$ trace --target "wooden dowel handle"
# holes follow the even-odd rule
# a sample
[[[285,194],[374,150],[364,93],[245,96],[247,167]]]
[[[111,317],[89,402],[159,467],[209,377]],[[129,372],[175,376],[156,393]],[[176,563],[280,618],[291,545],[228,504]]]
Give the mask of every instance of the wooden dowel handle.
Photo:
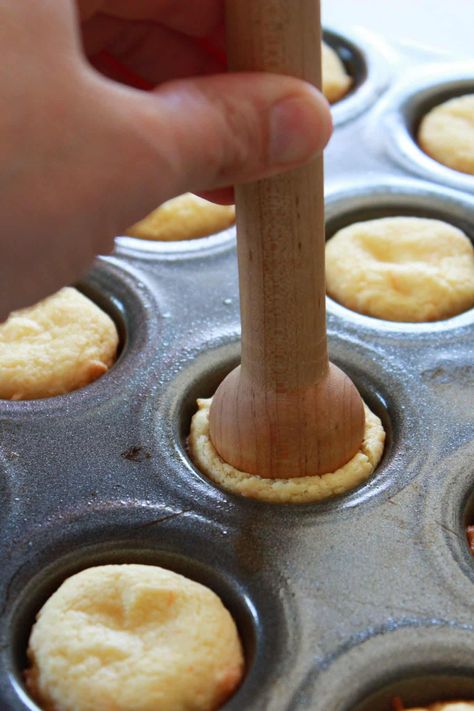
[[[327,372],[328,364],[325,323],[323,167],[321,156],[308,165],[276,177],[237,187],[236,194],[242,333],[242,369],[252,381],[267,390],[285,391],[303,387],[319,381]],[[232,70],[255,70],[292,75],[321,87],[321,48],[319,0],[227,0],[227,30],[229,61]]]

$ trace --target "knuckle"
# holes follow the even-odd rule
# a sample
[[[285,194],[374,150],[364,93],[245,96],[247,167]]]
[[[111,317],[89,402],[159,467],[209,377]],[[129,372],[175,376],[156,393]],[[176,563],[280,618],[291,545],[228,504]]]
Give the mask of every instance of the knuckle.
[[[264,161],[263,144],[264,146],[263,134],[257,112],[251,107],[242,102],[238,104],[235,100],[227,98],[219,100],[217,108],[221,125],[220,134],[222,138],[219,153],[219,160],[216,166],[216,182],[220,184],[228,184],[230,179],[243,179],[252,175],[255,171]]]

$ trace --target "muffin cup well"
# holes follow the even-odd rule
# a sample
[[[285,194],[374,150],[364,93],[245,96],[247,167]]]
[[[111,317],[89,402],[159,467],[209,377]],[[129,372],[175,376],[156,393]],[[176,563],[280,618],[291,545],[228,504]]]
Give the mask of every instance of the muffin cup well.
[[[397,696],[402,698],[407,707],[428,704],[441,700],[455,699],[474,700],[474,663],[472,657],[472,647],[474,640],[474,629],[441,620],[412,619],[393,620],[378,628],[364,631],[350,640],[343,649],[327,662],[328,668],[320,677],[315,669],[308,677],[295,698],[301,702],[293,708],[304,709],[304,698],[316,698],[327,711],[393,711],[392,700]]]
[[[347,187],[339,185],[337,189],[328,193],[326,201],[326,239],[328,240],[341,229],[357,222],[388,217],[407,216],[442,220],[460,229],[474,242],[474,198],[420,181],[403,181],[381,174],[379,178],[370,182],[365,180]],[[474,323],[474,309],[470,309],[456,316],[438,321],[415,323],[399,322],[384,320],[358,313],[328,297],[328,313],[348,320],[356,326],[374,329],[387,334],[404,332],[411,335],[424,338],[430,334],[434,337],[439,337],[440,332],[454,330]]]
[[[211,255],[235,248],[235,225],[225,230],[205,237],[188,240],[170,241],[148,240],[126,236],[117,236],[115,242],[115,252],[118,256],[147,262],[160,260],[177,260],[199,258],[206,255]]]
[[[75,287],[109,315],[116,325],[119,336],[119,342],[116,361],[106,373],[88,385],[65,394],[43,399],[14,401],[0,400],[0,417],[26,419],[35,416],[52,414],[62,409],[66,412],[79,413],[97,402],[99,398],[103,400],[115,396],[117,389],[127,383],[132,372],[138,368],[143,352],[156,337],[160,322],[160,311],[154,295],[144,282],[142,275],[110,258],[99,258],[87,274]],[[151,321],[149,315],[153,308],[157,319]]]
[[[389,156],[405,170],[419,176],[465,192],[471,195],[474,193],[474,176],[452,169],[427,155],[418,144],[417,137],[419,125],[423,117],[434,107],[454,97],[474,93],[474,63],[466,62],[462,64],[436,65],[410,73],[409,79],[401,81],[394,86],[380,105],[373,120],[374,130],[381,130],[385,148]]]
[[[99,565],[131,563],[160,566],[174,571],[211,588],[221,599],[236,622],[244,649],[246,672],[240,687],[224,707],[230,711],[245,708],[250,701],[265,695],[284,665],[286,656],[285,635],[286,623],[276,587],[259,586],[241,574],[233,552],[227,550],[225,532],[188,513],[148,507],[128,508],[91,512],[86,525],[77,522],[70,526],[52,525],[46,530],[39,532],[28,567],[22,566],[14,575],[5,608],[2,635],[5,642],[0,653],[0,666],[9,680],[4,693],[16,708],[37,709],[24,687],[23,673],[27,667],[26,650],[31,629],[37,612],[64,580],[83,569]]]
[[[323,38],[326,43],[335,50],[353,81],[352,86],[347,94],[338,101],[331,105],[331,110],[334,126],[339,126],[355,118],[372,105],[385,88],[389,80],[388,63],[373,37],[365,33],[340,33],[330,28],[323,28]]]
[[[167,448],[169,464],[174,473],[165,486],[171,486],[191,499],[199,496],[200,501],[213,507],[215,515],[219,516],[220,507],[217,502],[226,503],[235,508],[236,515],[242,515],[246,511],[267,511],[270,518],[273,509],[281,509],[296,522],[326,515],[333,517],[337,511],[367,504],[374,499],[384,499],[396,490],[404,486],[420,465],[418,439],[422,436],[418,430],[421,420],[421,413],[417,413],[418,404],[411,398],[412,378],[405,365],[388,358],[375,347],[346,339],[330,331],[329,336],[330,360],[348,373],[370,408],[382,421],[386,434],[384,454],[376,470],[366,482],[340,496],[314,504],[273,504],[228,493],[201,473],[189,457],[187,445],[191,419],[197,409],[196,398],[212,396],[223,378],[239,363],[240,343],[236,340],[223,345],[208,343],[203,345],[202,352],[172,380],[154,415],[155,443],[161,449]]]

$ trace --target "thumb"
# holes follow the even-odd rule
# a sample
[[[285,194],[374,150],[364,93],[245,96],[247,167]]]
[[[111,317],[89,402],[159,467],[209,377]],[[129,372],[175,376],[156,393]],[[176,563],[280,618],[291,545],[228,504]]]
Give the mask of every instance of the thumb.
[[[113,111],[112,124],[120,122],[120,131],[109,130],[109,149],[125,163],[120,167],[125,182],[120,188],[126,191],[127,199],[118,201],[126,213],[119,217],[123,228],[163,201],[186,191],[208,191],[269,176],[301,165],[320,153],[329,139],[332,128],[328,105],[322,94],[309,84],[291,77],[254,73],[250,74],[228,74],[169,83],[149,94],[110,84],[107,100]],[[114,145],[114,137],[120,134],[120,145]]]
[[[332,129],[328,104],[316,89],[297,79],[269,74],[229,74],[169,83],[149,94],[118,85],[92,72],[69,73],[44,89],[30,114],[36,118],[33,122],[20,122],[3,143],[4,165],[9,167],[0,194],[4,233],[11,236],[3,245],[0,291],[0,318],[14,308],[26,306],[80,277],[96,254],[111,251],[114,237],[162,202],[181,193],[211,191],[233,184],[259,179],[306,162],[323,149]]]

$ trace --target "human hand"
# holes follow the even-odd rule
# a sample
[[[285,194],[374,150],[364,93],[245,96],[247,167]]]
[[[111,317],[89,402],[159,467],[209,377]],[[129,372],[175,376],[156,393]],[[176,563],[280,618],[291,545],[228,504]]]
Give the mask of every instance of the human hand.
[[[232,184],[264,177],[305,162],[324,147],[330,133],[330,118],[326,103],[316,91],[297,79],[266,75],[214,74],[222,69],[222,64],[193,41],[193,37],[221,38],[223,22],[223,0],[134,0],[78,0],[46,0],[17,3],[12,1],[0,4],[0,36],[4,70],[0,77],[0,154],[2,159],[0,202],[3,221],[2,278],[0,282],[1,319],[13,309],[31,304],[67,283],[75,281],[89,266],[96,254],[112,250],[113,237],[162,202],[185,191],[208,192],[218,196]],[[147,92],[118,83],[110,71],[100,75],[100,55],[105,50],[157,89]]]

